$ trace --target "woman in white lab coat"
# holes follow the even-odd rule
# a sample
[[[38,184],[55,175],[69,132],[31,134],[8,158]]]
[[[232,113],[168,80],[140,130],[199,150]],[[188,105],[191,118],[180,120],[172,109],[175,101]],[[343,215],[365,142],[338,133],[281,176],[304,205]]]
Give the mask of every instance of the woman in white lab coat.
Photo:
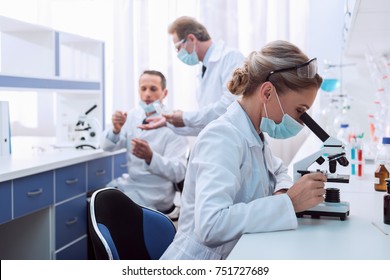
[[[306,174],[294,184],[287,174],[287,169],[280,159],[273,156],[264,137],[264,132],[275,138],[286,138],[296,135],[303,126],[299,118],[313,103],[322,80],[317,71],[315,58],[311,60],[295,46],[285,41],[276,41],[266,45],[261,51],[250,53],[243,66],[235,71],[228,85],[231,92],[242,97],[231,105],[225,114],[211,123],[200,133],[192,151],[185,180],[178,231],[173,242],[163,255],[161,259],[225,259],[243,233],[275,231],[293,229],[297,227],[296,213],[312,207],[323,201],[325,176],[321,173]]]

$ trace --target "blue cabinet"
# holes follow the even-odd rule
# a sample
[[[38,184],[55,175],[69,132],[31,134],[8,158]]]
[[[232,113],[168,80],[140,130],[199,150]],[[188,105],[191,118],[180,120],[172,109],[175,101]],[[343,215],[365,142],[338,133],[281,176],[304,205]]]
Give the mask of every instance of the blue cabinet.
[[[126,153],[122,153],[120,154],[114,155],[113,159],[114,161],[114,178],[118,178],[118,177],[122,176],[123,173],[128,173],[127,164],[127,160]]]
[[[10,220],[12,219],[12,195],[11,191],[12,182],[10,181],[6,181],[4,182],[0,182],[0,224]]]
[[[88,162],[88,175],[87,173],[88,179],[88,191],[90,191],[104,187],[112,180],[112,157],[104,157],[106,158],[101,158],[94,160]]]
[[[86,194],[61,204],[55,207],[55,230],[56,250],[57,250],[69,243],[87,234],[87,219],[86,198]]]
[[[80,240],[79,240],[67,247],[60,251],[56,253],[55,258],[55,259],[60,260],[87,260],[88,258],[88,254],[87,245],[88,247],[87,237],[85,237]]]
[[[125,153],[111,155],[104,154],[92,160],[86,160],[69,165],[31,175],[0,182],[0,224],[3,228],[0,232],[1,245],[7,244],[7,251],[0,252],[3,259],[19,258],[24,259],[46,258],[65,259],[88,259],[87,199],[87,194],[96,189],[106,186],[113,178],[114,173],[119,176],[127,170]],[[27,240],[31,240],[31,245],[27,242],[20,246],[21,242],[25,241],[27,235]],[[20,249],[13,255],[9,252],[14,252],[16,247]]]
[[[55,170],[56,177],[55,181],[56,191],[56,203],[64,200],[81,194],[86,192],[86,163],[82,163],[78,164],[61,168]]]
[[[14,206],[14,219],[36,211],[43,208],[47,207],[53,204],[54,198],[54,180],[53,171],[47,171],[39,174],[28,176],[13,180]]]

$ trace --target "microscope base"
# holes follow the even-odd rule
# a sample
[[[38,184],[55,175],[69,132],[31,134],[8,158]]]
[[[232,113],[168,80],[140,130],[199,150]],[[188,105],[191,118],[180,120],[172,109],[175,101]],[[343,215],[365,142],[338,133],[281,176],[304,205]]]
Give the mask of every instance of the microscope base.
[[[86,141],[77,141],[74,146],[77,149],[85,149],[83,148],[97,149],[99,148],[99,144],[98,142]]]
[[[316,206],[305,211],[300,212],[295,214],[298,218],[302,218],[304,216],[311,216],[311,218],[313,218],[317,219],[323,216],[334,217],[338,217],[342,221],[346,220],[346,219],[349,214],[349,203],[347,202],[339,202],[335,203],[329,202],[323,202]]]

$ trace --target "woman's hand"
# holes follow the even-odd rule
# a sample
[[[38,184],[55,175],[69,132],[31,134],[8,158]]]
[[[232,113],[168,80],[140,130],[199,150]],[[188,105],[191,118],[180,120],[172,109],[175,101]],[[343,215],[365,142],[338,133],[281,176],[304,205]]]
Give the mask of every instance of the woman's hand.
[[[324,201],[325,190],[324,187],[327,180],[326,176],[320,172],[315,173],[310,173],[303,176],[287,191],[287,194],[290,198],[293,204],[295,212],[301,212],[308,209],[313,207]]]

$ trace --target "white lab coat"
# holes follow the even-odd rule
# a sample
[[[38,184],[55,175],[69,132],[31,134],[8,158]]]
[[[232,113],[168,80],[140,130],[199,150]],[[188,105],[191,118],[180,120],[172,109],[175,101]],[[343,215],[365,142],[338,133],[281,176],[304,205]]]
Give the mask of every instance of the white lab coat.
[[[172,207],[175,194],[173,182],[179,182],[184,179],[186,166],[186,155],[188,147],[188,143],[185,137],[179,136],[166,127],[153,130],[142,130],[137,128],[146,116],[142,108],[135,108],[128,113],[127,120],[119,134],[115,135],[112,131],[112,127],[108,128],[103,134],[101,148],[107,151],[113,151],[125,148],[127,149],[127,158],[128,162],[127,166],[129,177],[118,182],[120,188],[132,199],[139,204],[162,211],[167,210]],[[138,158],[130,153],[131,149],[131,138],[139,138],[147,141],[153,152],[152,160],[149,166],[143,159]]]
[[[178,231],[173,242],[163,255],[161,259],[225,259],[243,233],[264,232],[293,229],[297,227],[297,220],[292,203],[287,194],[271,195],[277,190],[291,187],[293,181],[287,174],[287,169],[280,159],[272,155],[267,143],[261,141],[249,118],[237,101],[228,108],[227,113],[207,126],[199,135],[193,149],[187,171],[184,188],[182,195],[182,205]]]
[[[185,127],[181,128],[176,128],[172,126],[168,126],[177,133],[181,135],[196,136],[206,125],[226,112],[226,109],[237,97],[231,93],[227,88],[227,83],[230,80],[235,69],[242,66],[245,57],[237,50],[229,47],[222,41],[218,41],[213,47],[207,61],[203,62],[207,69],[202,79],[200,72],[198,76],[199,84],[196,91],[196,98],[199,110],[192,112],[184,112],[183,119]]]

